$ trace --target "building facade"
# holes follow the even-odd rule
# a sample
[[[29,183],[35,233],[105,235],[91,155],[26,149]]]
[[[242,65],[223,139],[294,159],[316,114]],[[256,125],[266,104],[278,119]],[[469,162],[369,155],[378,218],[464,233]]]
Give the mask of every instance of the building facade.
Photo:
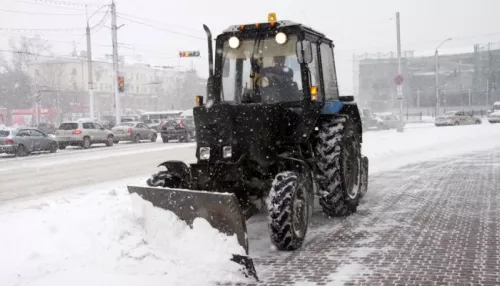
[[[436,56],[415,57],[413,52],[405,52],[401,60],[402,74],[404,78],[403,89],[405,100],[405,105],[414,108],[435,107],[438,99],[443,109],[447,106],[459,107],[478,106],[488,106],[494,102],[500,100],[500,95],[497,88],[500,78],[500,48],[490,44],[485,46],[475,45],[474,52],[468,53],[439,55],[438,60],[439,68],[438,79],[438,89],[439,99],[436,95]],[[394,52],[389,54],[367,55],[360,59],[358,68],[359,88],[358,100],[360,104],[378,111],[390,110],[399,106],[399,102],[396,98],[397,89],[394,80],[398,70],[398,62]]]
[[[139,114],[144,111],[154,111],[176,109],[188,109],[193,107],[195,95],[205,95],[206,79],[201,78],[197,75],[195,70],[187,71],[180,71],[172,68],[154,66],[147,64],[119,64],[119,75],[124,77],[125,89],[120,95],[121,110],[123,115],[130,114]],[[44,108],[55,108],[58,112],[58,122],[69,118],[88,117],[90,108],[89,103],[88,64],[84,52],[80,56],[66,59],[57,59],[32,63],[29,69],[29,74],[33,79],[41,98],[40,105]],[[94,96],[94,109],[97,116],[112,115],[115,107],[114,86],[118,81],[114,79],[112,62],[106,59],[92,61],[92,73]],[[125,62],[122,57],[120,63]]]

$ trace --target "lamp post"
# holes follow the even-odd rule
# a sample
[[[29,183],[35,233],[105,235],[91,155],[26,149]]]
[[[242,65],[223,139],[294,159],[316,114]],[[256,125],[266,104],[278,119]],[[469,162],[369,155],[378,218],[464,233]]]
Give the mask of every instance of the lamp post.
[[[436,102],[436,118],[439,114],[440,105],[439,88],[439,64],[438,49],[445,43],[452,40],[452,38],[448,38],[440,43],[436,48],[435,51],[435,82]]]

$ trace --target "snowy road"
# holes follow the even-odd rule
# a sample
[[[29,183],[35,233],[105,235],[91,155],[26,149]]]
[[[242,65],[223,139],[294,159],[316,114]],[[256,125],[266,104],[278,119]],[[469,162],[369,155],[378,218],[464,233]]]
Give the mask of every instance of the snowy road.
[[[429,124],[419,124],[398,133],[394,130],[364,133],[363,151],[370,159],[370,183],[368,193],[355,215],[345,218],[325,219],[317,208],[303,249],[293,252],[276,252],[270,245],[265,215],[257,215],[249,221],[250,254],[254,259],[262,285],[385,285],[441,282],[445,285],[458,285],[462,282],[470,282],[474,285],[500,285],[500,252],[499,191],[500,165],[500,125],[484,125],[437,128]],[[23,158],[0,158],[0,254],[0,281],[8,281],[5,285],[104,285],[108,286],[165,285],[208,285],[211,278],[224,279],[236,274],[220,263],[233,245],[201,225],[198,230],[190,230],[171,214],[160,221],[161,227],[151,230],[143,215],[133,210],[131,197],[126,190],[126,184],[143,185],[158,163],[170,159],[193,161],[195,152],[194,144],[143,143],[138,145],[125,144],[110,148],[95,148],[91,150],[71,150]]]
[[[396,171],[379,174],[371,178],[369,191],[363,200],[356,214],[347,218],[325,219],[317,208],[304,248],[294,252],[280,252],[272,250],[267,235],[266,218],[262,216],[253,219],[249,226],[251,253],[262,281],[259,285],[287,286],[294,285],[500,285],[500,279],[500,220],[500,193],[500,150],[494,150],[410,165]]]
[[[83,150],[78,148],[62,150],[54,154],[41,154],[20,158],[4,157],[0,159],[0,201],[36,196],[45,193],[58,191],[110,181],[143,175],[146,177],[157,170],[156,166],[164,160],[175,159],[188,161],[194,159],[195,143],[174,143],[164,144],[160,142],[152,143],[131,144],[121,143],[111,147],[94,147],[89,150]]]

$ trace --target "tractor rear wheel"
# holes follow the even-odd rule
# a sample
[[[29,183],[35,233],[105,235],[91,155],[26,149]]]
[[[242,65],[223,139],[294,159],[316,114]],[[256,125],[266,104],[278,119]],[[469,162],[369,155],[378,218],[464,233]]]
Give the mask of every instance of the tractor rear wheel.
[[[353,124],[352,120],[348,118],[335,118],[321,123],[315,149],[318,158],[317,167],[318,172],[317,177],[320,191],[319,198],[319,202],[322,207],[324,212],[329,216],[346,216],[356,211],[362,189],[362,173],[363,165],[361,153],[361,146]]]
[[[268,226],[272,243],[280,250],[295,250],[301,247],[307,231],[312,203],[310,199],[312,191],[312,182],[304,176],[296,172],[287,171],[277,174],[272,184],[267,203],[268,217]]]

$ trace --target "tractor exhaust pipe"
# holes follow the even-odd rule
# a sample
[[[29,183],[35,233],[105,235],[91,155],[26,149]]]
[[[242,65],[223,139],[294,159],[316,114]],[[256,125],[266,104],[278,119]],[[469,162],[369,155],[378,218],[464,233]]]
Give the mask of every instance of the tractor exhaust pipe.
[[[213,57],[212,38],[212,34],[210,30],[207,25],[203,24],[203,27],[207,35],[208,45],[208,51],[209,69],[209,75],[211,79],[213,76],[214,71],[213,70]]]

